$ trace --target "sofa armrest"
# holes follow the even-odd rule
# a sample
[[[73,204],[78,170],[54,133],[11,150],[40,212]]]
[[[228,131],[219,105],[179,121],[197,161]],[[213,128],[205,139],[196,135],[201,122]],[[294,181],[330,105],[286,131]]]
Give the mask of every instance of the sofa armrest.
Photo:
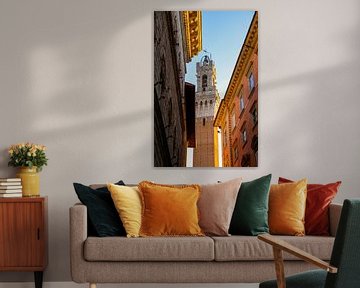
[[[340,218],[342,208],[342,204],[331,203],[329,208],[329,212],[330,230],[330,235],[334,237],[336,236],[336,234]]]
[[[80,283],[85,282],[86,276],[86,265],[83,254],[83,246],[84,242],[87,238],[87,206],[80,204],[76,204],[69,209],[70,225],[70,260],[71,274],[73,281]]]

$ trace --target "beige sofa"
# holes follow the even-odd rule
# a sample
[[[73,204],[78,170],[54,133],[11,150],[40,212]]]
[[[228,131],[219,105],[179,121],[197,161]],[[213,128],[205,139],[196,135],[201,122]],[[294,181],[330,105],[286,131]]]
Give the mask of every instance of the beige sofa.
[[[71,273],[73,281],[80,283],[90,283],[91,288],[96,287],[96,283],[247,283],[251,282],[255,283],[275,278],[272,250],[271,246],[251,236],[207,237],[164,237],[142,238],[110,237],[87,237],[87,207],[81,204],[77,204],[70,208],[70,233]],[[333,243],[342,206],[337,204],[331,204],[330,213],[331,237],[307,236],[302,237],[286,236],[278,236],[290,243],[326,261],[330,259]],[[297,260],[290,255],[284,254],[286,274],[290,274],[314,268],[309,264]]]

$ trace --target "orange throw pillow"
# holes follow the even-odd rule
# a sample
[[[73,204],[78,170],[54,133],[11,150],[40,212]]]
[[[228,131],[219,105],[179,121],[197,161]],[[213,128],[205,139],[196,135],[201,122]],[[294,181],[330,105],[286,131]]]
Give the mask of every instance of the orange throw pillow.
[[[138,186],[141,192],[142,202],[142,222],[140,232],[140,236],[191,236],[204,236],[198,223],[199,221],[197,204],[200,194],[200,189],[199,185],[189,185],[177,186],[157,184],[143,180]]]
[[[307,184],[307,198],[306,202],[305,223],[305,231],[306,235],[330,236],[329,229],[330,226],[329,221],[329,207],[336,194],[341,183],[339,180],[338,182],[326,184]],[[285,178],[279,177],[278,184],[286,183],[292,183],[293,181]]]
[[[305,230],[304,223],[306,203],[307,189],[307,180],[305,179],[292,183],[271,185],[269,197],[269,228],[271,234],[289,235],[302,236],[305,234]]]

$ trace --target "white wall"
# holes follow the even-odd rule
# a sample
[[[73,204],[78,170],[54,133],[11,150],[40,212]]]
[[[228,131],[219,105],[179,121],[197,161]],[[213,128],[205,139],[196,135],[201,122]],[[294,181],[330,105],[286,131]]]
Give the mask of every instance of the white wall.
[[[69,281],[68,208],[77,200],[71,184],[76,181],[85,183],[124,180],[129,183],[135,183],[145,178],[161,182],[214,182],[240,176],[249,179],[272,172],[275,182],[280,175],[296,179],[307,176],[311,182],[344,181],[336,201],[341,201],[346,197],[360,197],[360,168],[360,114],[358,110],[360,106],[360,2],[356,0],[339,1],[335,0],[300,1],[290,0],[254,1],[222,0],[173,1],[163,0],[144,1],[128,0],[85,0],[71,1],[67,0],[41,1],[0,0],[0,176],[12,176],[16,170],[7,167],[6,148],[11,144],[23,141],[32,141],[48,145],[49,166],[41,173],[42,188],[41,193],[49,196],[50,262],[45,277],[46,281]],[[259,167],[250,169],[153,169],[153,144],[152,21],[153,10],[167,9],[255,9],[259,11],[259,135]],[[0,282],[32,280],[30,273],[0,273]]]

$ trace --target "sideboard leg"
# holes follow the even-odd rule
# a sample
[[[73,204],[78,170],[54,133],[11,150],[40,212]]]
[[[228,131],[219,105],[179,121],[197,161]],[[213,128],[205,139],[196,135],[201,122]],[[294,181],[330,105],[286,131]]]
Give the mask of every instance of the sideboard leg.
[[[96,288],[96,283],[89,283],[89,288]]]
[[[35,271],[34,273],[35,283],[35,287],[38,288],[42,288],[43,280],[43,271]]]

